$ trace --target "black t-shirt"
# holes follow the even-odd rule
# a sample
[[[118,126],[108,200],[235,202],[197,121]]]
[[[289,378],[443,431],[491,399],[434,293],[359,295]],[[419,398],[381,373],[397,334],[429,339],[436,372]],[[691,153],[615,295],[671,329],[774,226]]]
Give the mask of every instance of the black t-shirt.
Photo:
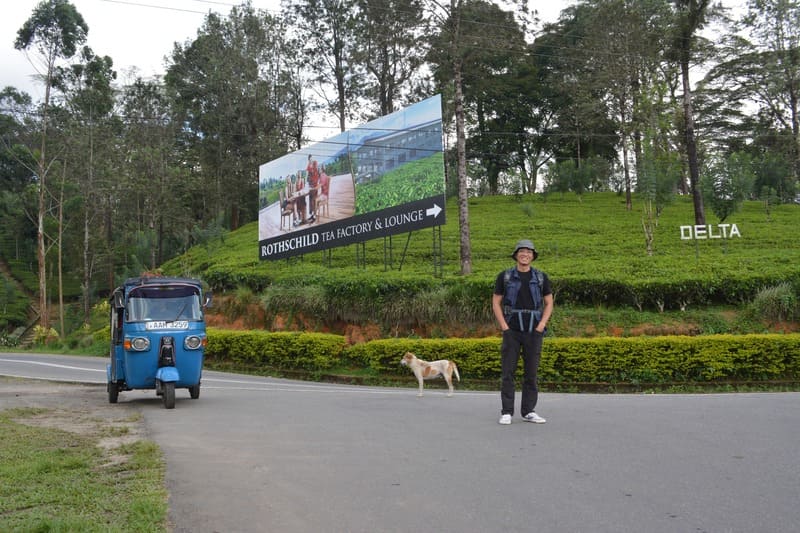
[[[515,308],[520,309],[534,309],[534,305],[532,296],[529,287],[533,272],[532,269],[526,272],[518,272],[521,281],[521,285],[519,293],[517,297]],[[501,295],[505,295],[505,271],[501,271],[497,276],[495,285],[494,294]],[[542,295],[543,297],[552,293],[550,281],[547,275],[542,272]]]
[[[530,289],[530,284],[534,270],[530,270],[526,272],[518,272],[521,281],[521,285],[515,305],[515,309],[534,309],[534,304]],[[531,331],[536,325],[533,314],[517,316],[509,320],[508,324],[510,329],[518,331]],[[497,275],[494,294],[499,295],[504,295],[505,291],[505,270]],[[552,293],[549,279],[546,274],[542,273],[542,284],[541,289],[543,297]]]

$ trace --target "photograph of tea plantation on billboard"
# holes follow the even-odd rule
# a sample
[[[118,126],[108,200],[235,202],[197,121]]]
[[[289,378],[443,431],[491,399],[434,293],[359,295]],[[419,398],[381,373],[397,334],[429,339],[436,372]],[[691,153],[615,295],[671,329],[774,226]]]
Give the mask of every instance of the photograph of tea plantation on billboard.
[[[404,109],[362,125],[260,166],[259,171],[259,254],[260,259],[278,259],[445,223],[444,209],[445,183],[442,143],[441,97],[437,95]]]

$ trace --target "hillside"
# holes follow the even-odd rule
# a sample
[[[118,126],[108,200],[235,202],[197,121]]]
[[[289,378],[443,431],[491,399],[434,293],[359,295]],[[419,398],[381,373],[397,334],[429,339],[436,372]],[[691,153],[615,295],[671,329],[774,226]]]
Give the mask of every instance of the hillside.
[[[475,197],[469,203],[473,272],[470,276],[460,276],[458,216],[455,201],[446,206],[447,223],[442,228],[442,265],[439,277],[434,266],[432,229],[370,241],[363,246],[365,265],[356,264],[361,253],[356,245],[279,261],[259,261],[257,253],[257,224],[250,224],[206,246],[198,247],[162,266],[165,273],[196,276],[205,280],[218,294],[237,295],[219,308],[232,320],[244,317],[251,327],[282,328],[293,322],[297,328],[340,329],[349,324],[377,324],[385,335],[410,334],[447,335],[455,324],[458,334],[480,334],[493,328],[488,306],[494,275],[513,264],[509,255],[517,238],[532,238],[540,254],[535,266],[549,274],[554,283],[557,304],[562,310],[552,329],[581,334],[687,333],[742,332],[796,329],[795,325],[767,323],[741,315],[759,290],[785,281],[800,293],[800,249],[797,245],[799,205],[766,206],[761,202],[747,202],[720,227],[709,210],[709,238],[701,240],[685,239],[694,220],[690,197],[678,197],[661,212],[654,234],[652,255],[647,254],[642,226],[643,203],[635,198],[633,210],[626,211],[623,197],[610,193],[577,195]],[[249,304],[265,316],[254,317],[242,310]]]

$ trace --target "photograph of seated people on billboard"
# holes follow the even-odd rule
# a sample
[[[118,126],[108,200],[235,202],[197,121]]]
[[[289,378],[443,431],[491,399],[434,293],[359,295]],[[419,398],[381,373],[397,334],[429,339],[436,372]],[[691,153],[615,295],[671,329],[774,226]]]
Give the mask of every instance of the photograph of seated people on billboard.
[[[444,223],[444,204],[445,184],[442,145],[441,98],[437,95],[404,109],[349,130],[260,166],[259,171],[259,254],[262,259],[282,258]]]
[[[351,169],[346,153],[324,158],[327,163],[321,164],[319,159],[325,152],[314,153],[298,151],[261,167],[259,183],[259,240],[340,219],[353,216],[355,208],[355,195]],[[318,143],[317,150],[323,149],[322,143]],[[265,177],[265,171],[274,174]]]

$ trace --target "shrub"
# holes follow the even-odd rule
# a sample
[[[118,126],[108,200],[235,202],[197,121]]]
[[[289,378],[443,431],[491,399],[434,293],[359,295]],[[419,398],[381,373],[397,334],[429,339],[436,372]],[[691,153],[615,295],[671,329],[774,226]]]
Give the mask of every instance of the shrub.
[[[34,328],[34,337],[33,342],[38,345],[44,345],[56,340],[59,338],[58,332],[53,328],[46,329],[40,325],[36,325]]]
[[[775,321],[781,321],[792,320],[798,313],[798,299],[791,284],[787,282],[783,282],[773,286],[764,288],[759,291],[754,298],[750,306],[750,311],[756,315],[768,320]]]
[[[737,381],[796,380],[800,378],[800,335],[716,335],[703,337],[673,336],[625,338],[602,337],[591,339],[546,339],[539,372],[540,381],[555,383],[633,384],[698,383]],[[500,339],[496,337],[476,339],[422,339],[402,338],[384,339],[348,346],[342,337],[327,334],[244,332],[214,330],[209,331],[208,359],[246,370],[301,370],[317,374],[341,366],[369,369],[379,375],[394,376],[405,374],[399,363],[404,352],[411,351],[424,360],[451,359],[457,363],[462,379],[490,380],[500,378]]]

